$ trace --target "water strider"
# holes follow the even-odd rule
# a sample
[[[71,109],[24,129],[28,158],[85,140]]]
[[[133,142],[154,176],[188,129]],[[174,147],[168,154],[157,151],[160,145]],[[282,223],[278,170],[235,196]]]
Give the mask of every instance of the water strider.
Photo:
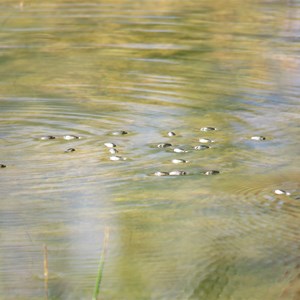
[[[114,148],[110,148],[109,151],[111,154],[115,154],[119,152],[118,150]]]
[[[174,148],[173,151],[176,153],[183,153],[188,152],[188,151],[182,148],[176,147],[178,148]]]
[[[128,134],[128,132],[123,130],[119,131],[116,131],[112,132],[112,135],[118,136],[119,135],[124,135]]]
[[[218,129],[214,127],[203,127],[199,130],[207,132],[208,131],[214,131]]]
[[[174,170],[174,171],[169,172],[169,175],[172,176],[180,176],[187,175],[187,172],[185,171]]]
[[[253,136],[252,135],[251,140],[259,141],[263,141],[267,139],[263,136]]]
[[[220,173],[220,171],[216,170],[206,170],[208,171],[204,171],[203,174],[206,175],[215,175]]]
[[[172,159],[172,163],[176,164],[181,163],[186,163],[189,161],[182,159]]]
[[[169,174],[169,172],[156,171],[154,174],[156,176],[168,176]]]
[[[172,136],[176,136],[176,133],[174,132],[168,132],[168,134],[167,135],[171,137]]]
[[[165,148],[172,147],[172,144],[168,143],[161,143],[156,146],[159,148]]]
[[[284,190],[278,189],[277,188],[274,192],[275,194],[280,195],[286,195],[290,196],[291,194],[291,193]]]
[[[205,145],[198,145],[193,148],[196,150],[205,150],[211,148],[209,146]]]
[[[110,160],[114,161],[118,161],[127,160],[127,158],[126,157],[118,156],[110,156]]]
[[[108,148],[113,148],[117,146],[116,144],[110,142],[107,142],[103,144]]]
[[[65,135],[64,134],[63,139],[67,140],[80,139],[82,138],[80,136],[72,135]]]
[[[215,141],[210,139],[204,138],[199,138],[199,142],[202,143],[212,143]]]
[[[44,140],[51,140],[57,138],[54,136],[50,135],[48,136],[43,136],[39,139]]]

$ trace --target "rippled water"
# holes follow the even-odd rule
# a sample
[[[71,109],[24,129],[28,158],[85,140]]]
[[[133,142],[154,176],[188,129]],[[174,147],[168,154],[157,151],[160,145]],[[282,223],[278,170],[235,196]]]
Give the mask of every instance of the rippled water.
[[[47,299],[81,299],[91,299],[95,285],[105,226],[109,228],[109,238],[99,299],[133,300],[150,299],[256,300],[300,299],[300,244],[299,125],[300,7],[298,1],[274,1],[144,0],[72,1],[54,0],[50,2],[33,0],[15,1],[1,0],[0,5],[0,108],[0,163],[7,166],[0,169],[0,299]],[[124,161],[110,161],[105,142],[115,142]],[[215,140],[209,149],[202,151],[193,150],[201,137]],[[184,176],[152,176],[155,171],[183,170],[188,173]],[[44,280],[44,244],[48,249],[49,281],[46,287]],[[174,153],[172,148],[156,148],[158,143],[168,143],[185,148],[188,153]],[[69,133],[83,138],[68,141],[62,138]],[[202,175],[206,170],[219,170],[220,174],[212,176]],[[186,159],[188,163],[175,165],[171,161],[175,158]],[[200,127],[215,126],[218,131],[202,132]],[[129,134],[121,136],[111,135],[115,130],[126,130]],[[275,195],[276,188],[288,191],[291,195]],[[266,141],[253,141],[250,136],[266,136]],[[56,140],[40,140],[44,135],[54,135]],[[166,134],[173,130],[177,135],[171,138]],[[71,146],[76,152],[64,153]]]

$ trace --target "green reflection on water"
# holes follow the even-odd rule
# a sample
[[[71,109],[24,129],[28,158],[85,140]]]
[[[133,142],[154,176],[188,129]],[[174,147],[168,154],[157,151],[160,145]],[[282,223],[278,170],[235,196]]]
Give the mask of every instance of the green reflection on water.
[[[95,281],[104,228],[107,224],[112,232],[99,295],[104,299],[295,299],[299,292],[298,272],[299,244],[298,238],[299,216],[298,125],[298,48],[297,35],[299,7],[294,2],[228,1],[113,1],[81,2],[56,0],[50,3],[1,1],[0,7],[1,66],[0,99],[1,110],[0,131],[1,162],[8,166],[1,170],[0,247],[0,299],[42,299],[45,295],[43,279],[43,244],[47,244],[49,251],[49,298],[54,299],[91,299]],[[201,136],[216,139],[210,150],[190,151],[183,156],[153,147],[156,143],[171,142],[191,150]],[[103,142],[116,142],[121,154],[129,158],[123,162],[110,162]],[[150,175],[156,171],[170,171],[176,169],[187,170],[188,176],[158,178]],[[291,197],[277,196],[272,192],[279,187],[293,192]],[[130,135],[122,137],[112,137],[109,133],[114,130],[128,130]],[[190,160],[188,164],[177,166],[169,162],[175,157]],[[264,135],[268,139],[262,143],[253,143],[249,138],[253,135]],[[66,134],[82,135],[82,140],[66,141],[61,138]],[[202,126],[216,126],[219,130],[210,134],[199,131]],[[200,172],[212,169],[221,170],[221,175],[205,176]],[[56,135],[57,139],[45,142],[38,139],[43,135]],[[171,139],[165,135],[172,129],[179,135]],[[63,152],[72,146],[77,150],[69,155]]]

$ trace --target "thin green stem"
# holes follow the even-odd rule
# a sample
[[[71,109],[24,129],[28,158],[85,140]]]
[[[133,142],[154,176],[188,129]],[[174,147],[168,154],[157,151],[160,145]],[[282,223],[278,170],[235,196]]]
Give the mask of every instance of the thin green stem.
[[[97,277],[94,291],[92,300],[97,300],[100,290],[100,288],[102,277],[104,267],[106,252],[107,252],[109,236],[109,227],[105,227],[104,232],[104,236],[102,252],[101,253],[99,262],[98,273]]]

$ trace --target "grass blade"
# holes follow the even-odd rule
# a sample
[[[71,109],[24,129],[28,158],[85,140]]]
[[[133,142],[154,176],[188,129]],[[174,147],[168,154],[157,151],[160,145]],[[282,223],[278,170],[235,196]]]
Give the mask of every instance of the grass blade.
[[[99,262],[98,273],[95,286],[94,292],[92,300],[97,300],[100,290],[100,288],[102,277],[104,267],[106,252],[107,252],[109,236],[109,227],[105,227],[104,232],[104,237],[102,250]]]

